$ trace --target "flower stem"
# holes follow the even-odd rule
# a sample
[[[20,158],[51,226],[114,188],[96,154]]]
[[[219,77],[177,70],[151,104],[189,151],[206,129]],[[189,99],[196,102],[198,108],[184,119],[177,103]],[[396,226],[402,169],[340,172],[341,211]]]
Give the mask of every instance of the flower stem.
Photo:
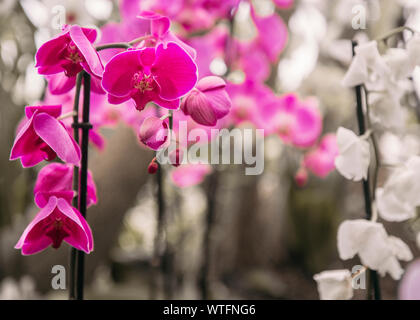
[[[91,78],[89,74],[83,71],[83,81],[84,87],[83,94],[83,113],[82,117],[83,121],[82,123],[78,123],[77,127],[82,129],[81,151],[82,155],[81,157],[80,180],[79,185],[80,183],[79,206],[79,210],[82,216],[86,219],[87,203],[87,177],[88,155],[89,130],[93,127],[89,122],[90,104],[90,82]],[[77,253],[76,282],[76,294],[75,298],[78,300],[83,300],[84,292],[84,252],[79,250]]]
[[[133,45],[144,40],[150,39],[151,35],[147,35],[135,39],[129,42],[112,43],[101,45],[96,47],[96,51],[99,51],[107,49],[119,49],[117,48],[126,49],[131,48]]]
[[[372,125],[370,119],[370,105],[368,100],[369,94],[369,92],[365,86],[363,86],[363,90],[365,94],[366,114],[366,120],[370,133],[371,131],[370,137],[372,144],[374,152],[375,158],[375,167],[373,176],[372,191],[372,199],[375,200],[376,196],[376,190],[378,178],[379,170],[381,165],[379,149],[377,140],[374,131],[370,128],[372,128]]]
[[[77,113],[76,111],[72,111],[64,114],[63,114],[57,118],[57,120],[61,120],[65,119],[69,117],[73,117],[78,114]]]
[[[357,119],[359,130],[359,134],[361,135],[365,134],[366,130],[366,126],[363,108],[362,93],[363,87],[359,85],[355,87],[355,90],[357,106],[356,110],[357,114]],[[378,276],[376,271],[369,269],[368,276],[368,282],[367,295],[368,299],[380,300],[381,296]],[[372,217],[372,199],[370,189],[370,184],[369,171],[367,179],[363,179],[362,182],[365,205],[366,219],[370,220]],[[352,41],[352,51],[353,57],[355,54],[355,48],[357,45],[357,41]],[[372,286],[373,288],[373,297],[372,294]],[[368,124],[370,123],[368,120]]]
[[[407,30],[408,31],[412,32],[413,34],[416,33],[416,30],[415,30],[410,27],[406,26],[402,26],[391,30],[385,34],[377,38],[376,37],[376,41],[384,41],[384,42],[395,35]]]
[[[209,177],[207,195],[207,208],[205,226],[204,236],[203,241],[203,260],[200,272],[199,281],[199,285],[202,299],[207,300],[212,298],[212,295],[210,285],[211,280],[210,277],[210,272],[212,264],[212,241],[211,241],[216,220],[216,204],[217,200],[216,195],[218,187],[219,181],[219,174],[216,167]]]
[[[165,236],[166,209],[164,195],[164,173],[163,168],[161,164],[157,162],[158,166],[158,169],[156,173],[156,181],[157,189],[156,193],[157,207],[157,220],[156,233],[154,241],[154,249],[152,261],[152,275],[150,285],[150,299],[156,299],[157,295],[157,291],[159,276],[159,270],[163,274],[165,267],[162,262],[163,254],[164,250],[166,250],[164,242]],[[160,118],[162,121],[169,117],[169,129],[171,133],[173,126],[173,114],[171,110],[168,113]],[[159,114],[159,109],[155,109],[158,116]]]
[[[76,87],[74,103],[73,110],[73,132],[74,138],[77,144],[79,144],[79,130],[78,126],[79,120],[78,116],[79,106],[80,94],[82,79],[82,71],[77,76],[76,83]],[[75,291],[75,270],[76,264],[77,250],[72,247],[70,251],[70,280],[69,295],[69,299],[73,300],[76,296]],[[74,166],[73,173],[73,189],[76,193],[73,199],[73,207],[78,207],[79,173],[79,168],[76,166]]]
[[[108,44],[102,45],[96,47],[96,51],[99,51],[107,49],[116,49],[120,48],[123,49],[127,49],[131,47],[128,43],[112,43]]]

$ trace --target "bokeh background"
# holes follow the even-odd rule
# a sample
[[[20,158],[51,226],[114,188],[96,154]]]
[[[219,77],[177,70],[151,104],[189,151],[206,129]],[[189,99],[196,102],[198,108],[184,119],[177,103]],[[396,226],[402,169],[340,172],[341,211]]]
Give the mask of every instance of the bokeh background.
[[[336,246],[337,225],[345,219],[363,217],[363,201],[360,183],[350,183],[334,171],[325,180],[312,176],[304,188],[297,187],[293,178],[299,165],[295,151],[284,146],[279,139],[268,137],[265,142],[265,171],[260,176],[245,176],[242,165],[221,165],[198,186],[177,189],[165,174],[166,211],[161,251],[156,254],[157,209],[155,198],[155,179],[145,170],[154,154],[138,145],[135,132],[122,122],[116,128],[103,130],[107,145],[104,151],[90,150],[89,168],[93,171],[98,189],[99,204],[88,210],[88,220],[94,232],[96,250],[86,258],[86,299],[147,299],[151,298],[188,299],[210,298],[223,299],[317,299],[318,295],[313,275],[325,269],[350,268],[359,263],[357,259],[345,262],[339,261]],[[66,9],[66,17],[73,23],[101,26],[107,21],[119,19],[118,2],[109,0],[69,1],[47,0],[1,0],[0,9],[0,299],[66,299],[67,291],[51,290],[51,266],[59,264],[67,266],[70,250],[66,244],[59,250],[49,249],[35,256],[25,257],[13,248],[25,226],[36,211],[32,191],[38,168],[22,169],[19,163],[8,160],[17,124],[23,114],[24,106],[41,100],[46,83],[34,68],[34,55],[38,46],[55,32],[51,27],[51,8],[62,4]],[[360,39],[373,38],[397,26],[407,23],[413,25],[420,22],[420,1],[296,0],[292,7],[278,12],[288,26],[289,34],[287,45],[273,69],[267,83],[278,93],[295,92],[302,97],[314,96],[318,99],[324,122],[323,133],[335,132],[337,127],[356,128],[354,93],[340,84],[351,58],[351,39],[355,37]],[[352,7],[361,3],[367,10],[367,30],[355,30],[351,27]],[[252,37],[253,26],[245,9],[236,19],[234,32],[243,37]],[[398,284],[387,276],[381,280],[384,299],[397,299]],[[412,240],[414,235],[412,227],[402,224],[385,225],[391,234]],[[270,0],[255,0],[253,4],[262,11],[275,10]],[[364,299],[365,290],[355,290],[355,299]],[[410,246],[415,256],[419,253],[411,240]],[[202,277],[209,277],[209,287],[203,285]]]

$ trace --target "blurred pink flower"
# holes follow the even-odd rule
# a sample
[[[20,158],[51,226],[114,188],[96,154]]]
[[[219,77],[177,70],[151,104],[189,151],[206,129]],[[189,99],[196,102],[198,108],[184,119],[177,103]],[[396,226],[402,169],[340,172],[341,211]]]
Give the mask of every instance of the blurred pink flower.
[[[276,62],[280,54],[283,50],[286,45],[288,37],[288,32],[287,27],[281,18],[276,12],[271,15],[263,17],[258,16],[251,5],[251,16],[253,20],[258,31],[258,35],[256,41],[263,51],[267,56],[271,62]]]
[[[153,45],[157,46],[162,43],[166,49],[168,42],[174,42],[186,51],[190,55],[193,60],[195,60],[197,55],[195,49],[188,45],[182,41],[170,31],[170,26],[171,24],[169,18],[153,12],[149,11],[142,11],[137,18],[147,21],[150,25],[148,33],[152,37],[145,41],[147,43],[152,41]]]
[[[231,102],[225,88],[226,84],[222,78],[214,76],[209,76],[199,80],[195,88],[186,95],[182,101],[181,106],[182,111],[187,115],[190,115],[193,120],[200,124],[207,126],[214,126],[218,120],[224,117],[228,114],[231,107]]]
[[[408,265],[406,269],[405,273],[399,285],[398,293],[399,299],[404,300],[420,300],[420,259],[417,259]]]
[[[25,110],[27,120],[23,124],[15,139],[14,144],[11,151],[10,160],[21,159],[22,167],[30,167],[35,165],[44,160],[51,161],[57,156],[67,163],[78,164],[80,160],[80,148],[66,130],[64,124],[56,119],[61,113],[61,105],[51,105],[49,106],[27,106]]]
[[[86,221],[77,209],[70,206],[66,200],[52,196],[49,200],[45,207],[42,208],[25,230],[14,248],[21,249],[22,255],[31,255],[39,252],[51,245],[55,249],[59,248],[63,240],[77,249],[89,253],[93,250],[93,241],[92,232]]]
[[[169,131],[167,122],[159,118],[154,116],[150,116],[144,120],[140,127],[139,134],[139,138],[141,142],[150,148],[154,150],[158,150],[164,145],[168,138]]]
[[[280,8],[281,9],[289,9],[294,4],[294,0],[273,0],[274,4]]]
[[[38,50],[36,54],[36,66],[40,74],[47,75],[50,82],[49,87],[52,93],[57,94],[65,93],[74,87],[76,75],[84,69],[87,72],[92,75],[92,90],[101,91],[100,85],[98,80],[102,77],[103,70],[103,66],[98,54],[94,48],[93,43],[98,35],[95,29],[83,28],[76,25],[65,27],[62,33],[42,45]]]
[[[209,174],[212,170],[211,166],[207,164],[185,164],[171,171],[171,179],[175,185],[182,188],[191,186],[196,185],[200,183],[204,180],[205,176]]]
[[[335,159],[338,155],[339,152],[335,134],[330,133],[323,136],[318,146],[314,149],[305,154],[304,159],[304,166],[314,174],[319,177],[324,178],[332,171],[335,169]]]
[[[213,74],[210,70],[210,65],[216,58],[223,59],[225,52],[226,41],[228,41],[228,31],[226,27],[220,26],[215,26],[214,28],[204,35],[191,37],[187,40],[188,44],[192,46],[197,52],[197,57],[195,61],[197,65],[199,75],[202,77],[213,75]]]
[[[265,134],[269,133],[269,123],[265,117],[265,110],[272,109],[274,95],[271,89],[267,86],[258,82],[248,80],[241,84],[236,84],[228,83],[226,88],[232,103],[232,107],[227,119],[237,126],[247,122],[253,124],[256,128],[265,130]]]
[[[180,25],[188,32],[199,31],[203,29],[207,29],[214,25],[218,20],[230,18],[232,12],[236,9],[240,2],[240,0],[198,0],[193,1],[185,0],[156,0],[152,1],[130,0],[122,0],[120,7],[120,11],[124,20],[131,21],[136,14],[141,11],[149,11],[158,12],[163,15],[169,17],[172,21],[176,21]]]
[[[40,209],[47,204],[51,196],[55,196],[59,198],[63,198],[70,203],[74,195],[73,186],[72,188],[74,166],[72,165],[56,163],[52,163],[47,165],[40,170],[34,188],[35,202]],[[88,173],[87,184],[87,207],[97,203],[96,186],[93,179],[92,174],[89,169]]]
[[[195,86],[197,79],[197,68],[194,62],[188,54],[180,47],[177,44],[170,42],[165,49],[162,43],[156,49],[151,47],[135,50],[131,50],[118,54],[111,59],[106,66],[104,71],[102,83],[103,87],[114,99],[108,99],[113,104],[121,103],[132,98],[136,103],[136,107],[139,111],[143,110],[147,103],[152,101],[161,106],[170,109],[176,109],[179,105],[179,98],[189,92]]]
[[[322,118],[316,103],[316,101],[309,99],[301,102],[295,94],[290,93],[274,99],[266,105],[261,112],[266,123],[268,123],[267,128],[271,133],[277,133],[284,142],[298,147],[305,148],[311,147],[317,140],[322,130]]]

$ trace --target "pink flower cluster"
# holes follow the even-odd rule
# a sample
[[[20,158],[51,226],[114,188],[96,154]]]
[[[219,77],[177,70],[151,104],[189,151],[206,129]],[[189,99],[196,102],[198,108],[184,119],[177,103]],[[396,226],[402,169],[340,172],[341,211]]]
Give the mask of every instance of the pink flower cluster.
[[[74,247],[87,253],[93,251],[93,242],[92,231],[84,218],[76,208],[72,207],[71,203],[75,193],[72,187],[74,165],[78,165],[80,161],[80,148],[66,129],[64,124],[58,119],[61,113],[61,105],[46,105],[42,106],[29,106],[25,108],[26,118],[21,124],[11,151],[10,160],[20,159],[23,167],[31,167],[44,160],[50,161],[58,157],[67,164],[52,163],[46,166],[39,172],[34,191],[35,204],[41,209],[24,231],[15,248],[21,249],[23,255],[33,254],[43,250],[51,245],[54,249],[60,247],[63,240]],[[89,172],[88,183],[88,204],[96,204],[96,187]]]
[[[258,34],[247,42],[235,38],[221,21],[232,21],[241,0],[216,1],[212,0],[159,0],[155,1],[124,0],[120,1],[121,23],[109,22],[101,28],[101,41],[96,30],[75,25],[65,26],[60,34],[43,44],[36,53],[36,69],[49,81],[44,99],[35,106],[26,107],[10,156],[11,160],[20,159],[23,167],[35,166],[44,160],[51,161],[58,156],[65,164],[51,163],[40,171],[34,193],[35,201],[40,211],[24,232],[16,247],[22,249],[23,254],[35,253],[51,245],[56,249],[64,241],[87,253],[93,249],[92,233],[86,221],[71,204],[74,194],[72,189],[73,169],[80,161],[80,149],[73,138],[72,113],[76,89],[77,76],[83,71],[91,75],[90,120],[93,127],[89,134],[90,142],[100,149],[104,149],[105,141],[98,129],[115,125],[120,119],[136,129],[141,145],[156,151],[166,146],[174,136],[169,132],[179,130],[181,121],[186,121],[189,129],[202,128],[212,140],[211,129],[238,126],[248,123],[265,130],[265,135],[277,135],[283,142],[305,152],[296,179],[301,186],[307,181],[307,170],[323,178],[332,170],[337,150],[334,136],[328,134],[320,139],[322,128],[322,116],[314,99],[301,100],[294,94],[276,95],[265,83],[287,42],[287,28],[280,16],[276,13],[260,17],[251,1],[249,14]],[[171,174],[173,182],[181,188],[200,183],[211,170],[209,165],[180,165],[185,152],[180,146],[169,155],[175,168]],[[222,60],[226,70],[217,74],[222,75],[241,70],[245,79],[240,83],[233,83],[216,76],[211,67],[216,60]],[[88,205],[96,203],[96,193],[93,178],[89,174],[88,193]],[[293,5],[293,0],[272,0],[279,9],[286,9]],[[155,158],[147,170],[152,174],[159,168]],[[176,23],[177,35],[172,32],[171,23]]]

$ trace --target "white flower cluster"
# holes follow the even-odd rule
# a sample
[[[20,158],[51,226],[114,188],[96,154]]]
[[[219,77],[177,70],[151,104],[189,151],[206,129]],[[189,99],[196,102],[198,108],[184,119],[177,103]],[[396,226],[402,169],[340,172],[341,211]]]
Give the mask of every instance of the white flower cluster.
[[[350,259],[357,255],[365,267],[376,271],[382,276],[389,274],[394,280],[399,280],[404,272],[399,261],[411,261],[413,256],[407,244],[397,237],[388,235],[382,223],[376,221],[377,217],[376,208],[381,219],[392,222],[400,222],[416,218],[416,207],[420,205],[420,153],[419,140],[415,133],[420,131],[419,125],[410,119],[410,114],[414,115],[414,108],[409,106],[407,97],[417,95],[417,102],[420,91],[420,35],[414,33],[403,47],[389,48],[381,54],[378,49],[378,41],[372,41],[358,45],[355,49],[355,55],[343,80],[343,85],[349,87],[361,85],[367,91],[364,111],[367,118],[368,131],[363,136],[358,136],[351,130],[341,127],[337,130],[337,139],[339,154],[335,161],[336,168],[341,175],[350,180],[355,181],[368,180],[371,157],[369,138],[379,137],[379,142],[373,150],[389,173],[386,180],[380,187],[376,187],[377,181],[373,183],[375,187],[372,208],[374,213],[371,220],[358,219],[345,221],[339,226],[337,238],[339,257],[344,260]],[[353,295],[351,272],[347,270],[331,270],[322,272],[314,276],[321,299],[351,299]],[[417,237],[417,243],[420,247],[420,232]]]

